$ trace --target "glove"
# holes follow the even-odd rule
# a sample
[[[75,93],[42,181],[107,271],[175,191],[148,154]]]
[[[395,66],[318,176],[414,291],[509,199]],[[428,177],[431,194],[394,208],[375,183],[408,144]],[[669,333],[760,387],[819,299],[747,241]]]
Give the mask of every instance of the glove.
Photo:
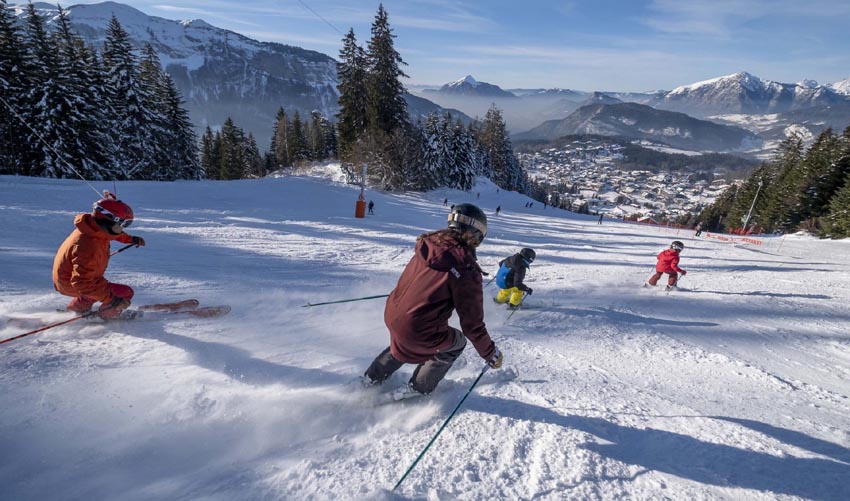
[[[688,273],[684,270],[681,271],[682,276],[684,276]]]
[[[533,289],[528,287],[527,287],[525,291],[525,292],[527,295],[531,295],[533,293]]]
[[[130,302],[127,298],[115,297],[108,302],[103,303],[98,310],[98,316],[105,320],[117,318],[123,310],[130,306]]]
[[[132,244],[134,244],[137,248],[141,246],[145,246],[145,241],[142,237],[134,236],[132,238]]]
[[[494,369],[498,369],[502,367],[503,363],[503,354],[497,347],[492,358],[492,359],[487,362],[490,367]]]

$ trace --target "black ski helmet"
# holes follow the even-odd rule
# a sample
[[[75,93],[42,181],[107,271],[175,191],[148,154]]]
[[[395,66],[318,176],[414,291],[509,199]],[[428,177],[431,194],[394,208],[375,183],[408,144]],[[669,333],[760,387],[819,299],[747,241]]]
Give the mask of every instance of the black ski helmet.
[[[519,253],[530,265],[536,258],[536,253],[533,249],[529,248],[523,248]]]
[[[684,249],[684,244],[680,241],[673,241],[670,247],[670,248],[680,252]]]
[[[456,229],[462,232],[469,231],[476,235],[478,240],[478,245],[482,242],[487,232],[487,218],[485,213],[475,205],[466,203],[454,205],[448,217],[448,227]]]

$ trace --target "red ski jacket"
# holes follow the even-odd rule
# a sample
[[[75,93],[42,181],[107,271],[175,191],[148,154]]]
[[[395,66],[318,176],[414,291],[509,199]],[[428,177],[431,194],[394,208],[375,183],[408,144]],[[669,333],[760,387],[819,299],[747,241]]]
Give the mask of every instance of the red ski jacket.
[[[476,260],[474,250],[461,244],[450,229],[423,235],[418,240],[414,255],[403,272],[396,286],[387,299],[385,310],[385,322],[390,332],[390,346],[392,355],[399,361],[407,363],[424,363],[438,353],[451,347],[454,339],[449,323],[451,315],[456,309],[462,331],[482,358],[490,361],[495,351],[495,345],[488,334],[484,321],[482,274]]]
[[[90,214],[79,214],[74,221],[76,229],[66,238],[55,256],[53,270],[53,280],[55,289],[63,295],[74,297],[86,296],[97,301],[109,302],[111,294],[108,287],[109,283],[104,277],[110,256],[110,241],[115,240],[127,244],[132,243],[132,237],[126,233],[112,235],[101,229]]]
[[[679,253],[672,249],[668,249],[659,253],[657,257],[656,272],[671,273],[675,272],[682,273],[683,270],[679,268],[678,264],[679,262]]]

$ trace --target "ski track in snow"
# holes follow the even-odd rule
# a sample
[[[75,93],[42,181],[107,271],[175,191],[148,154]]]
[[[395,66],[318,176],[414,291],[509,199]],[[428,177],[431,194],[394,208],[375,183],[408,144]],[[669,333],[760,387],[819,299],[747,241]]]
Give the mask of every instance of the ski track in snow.
[[[527,197],[502,191],[483,179],[470,194],[446,189],[423,194],[366,193],[376,204],[374,217],[353,218],[358,189],[317,178],[272,178],[237,182],[118,182],[118,193],[137,213],[129,233],[144,236],[148,245],[113,257],[106,278],[135,287],[135,305],[198,297],[202,305],[231,304],[232,313],[217,320],[177,317],[117,323],[79,321],[0,346],[0,448],[8,460],[0,462],[2,499],[412,499],[850,499],[850,241],[821,241],[806,237],[765,238],[764,246],[732,245],[674,230],[627,225],[540,207],[524,208]],[[304,304],[389,293],[411,255],[416,235],[445,225],[444,196],[452,203],[473,202],[487,210],[491,228],[478,256],[484,270],[494,273],[499,260],[529,245],[539,256],[527,275],[529,308],[512,313],[490,301],[496,286],[484,289],[487,329],[521,376],[514,381],[479,386],[396,493],[389,491],[455,407],[484,363],[470,346],[435,393],[427,398],[376,407],[355,379],[388,343],[381,299],[306,308]],[[83,182],[0,176],[0,211],[5,227],[0,239],[0,339],[68,316],[54,311],[67,301],[52,290],[50,272],[54,253],[71,229],[74,214],[86,211],[95,196]],[[681,266],[689,271],[679,292],[640,288],[653,269],[656,254],[675,238],[686,242]],[[403,384],[413,370],[407,365],[386,384]]]

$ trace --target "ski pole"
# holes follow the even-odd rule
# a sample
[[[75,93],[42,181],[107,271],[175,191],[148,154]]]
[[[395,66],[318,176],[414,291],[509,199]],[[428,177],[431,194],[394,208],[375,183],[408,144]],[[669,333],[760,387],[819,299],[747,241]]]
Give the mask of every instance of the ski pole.
[[[31,331],[26,333],[22,334],[0,341],[0,344],[2,344],[21,338],[35,334],[49,329],[70,323],[86,318],[96,315],[100,312],[94,310],[83,315],[75,317],[70,319],[45,326]]]
[[[136,245],[137,244],[131,243],[125,246],[114,252],[110,253],[110,257],[115,255],[128,249]]]
[[[478,376],[449,416],[419,455],[391,490],[394,491],[398,488],[408,475],[415,467],[451,420],[469,395],[473,390],[487,370],[490,368],[490,364],[486,364]]]
[[[301,307],[309,307],[322,305],[342,303],[349,302],[365,300],[387,297],[390,295],[385,293],[384,295],[380,295],[363,297],[333,301],[317,303],[307,303]]]
[[[527,296],[528,295],[527,293],[523,293],[521,300],[517,305],[511,312],[505,321],[506,323],[520,307],[524,300]]]

